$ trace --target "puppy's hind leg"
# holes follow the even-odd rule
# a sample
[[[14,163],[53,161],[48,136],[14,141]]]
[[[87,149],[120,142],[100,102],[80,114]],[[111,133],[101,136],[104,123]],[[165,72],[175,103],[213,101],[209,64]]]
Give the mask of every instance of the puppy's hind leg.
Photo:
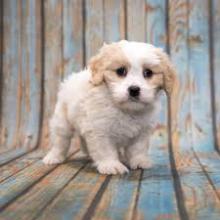
[[[73,130],[67,120],[66,115],[66,110],[63,108],[66,107],[59,104],[57,104],[55,111],[55,112],[50,123],[50,144],[52,148],[51,149],[48,154],[44,157],[43,162],[46,164],[55,164],[62,163],[66,158],[70,146],[72,135],[73,137]]]

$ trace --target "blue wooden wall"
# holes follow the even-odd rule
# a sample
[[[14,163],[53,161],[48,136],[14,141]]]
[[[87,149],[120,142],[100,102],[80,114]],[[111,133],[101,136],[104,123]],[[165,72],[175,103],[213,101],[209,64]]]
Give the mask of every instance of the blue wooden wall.
[[[105,42],[117,41],[123,39],[148,42],[164,48],[170,55],[177,69],[180,82],[176,91],[176,98],[171,100],[169,111],[166,96],[162,97],[163,108],[154,132],[152,144],[164,147],[172,147],[171,151],[177,153],[191,151],[208,152],[219,149],[220,137],[220,85],[220,0],[107,0],[2,0],[0,4],[0,25],[1,29],[0,36],[1,64],[0,85],[0,151],[12,148],[31,148],[48,146],[48,120],[52,113],[56,99],[56,95],[59,83],[62,79],[73,71],[77,71],[84,67],[91,56],[96,53],[99,47]]]

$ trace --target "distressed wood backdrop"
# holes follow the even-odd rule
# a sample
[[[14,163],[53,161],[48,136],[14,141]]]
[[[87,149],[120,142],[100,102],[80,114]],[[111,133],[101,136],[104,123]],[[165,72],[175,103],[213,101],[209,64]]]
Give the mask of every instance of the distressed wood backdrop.
[[[220,98],[220,0],[0,0],[0,131],[0,219],[92,219],[133,219],[214,219],[218,220],[220,215]],[[74,160],[58,166],[43,166],[41,159],[48,144],[48,121],[53,111],[59,83],[67,75],[84,67],[89,59],[104,42],[117,41],[121,39],[149,42],[163,48],[169,53],[178,73],[179,83],[175,98],[168,105],[166,95],[162,97],[162,108],[149,150],[149,158],[152,162],[152,169],[131,171],[127,176],[106,176],[97,174],[87,162]],[[76,159],[74,154],[69,159]]]
[[[123,39],[148,42],[164,48],[170,55],[177,69],[180,82],[177,97],[171,104],[170,120],[167,124],[168,106],[166,96],[162,98],[163,106],[158,123],[155,130],[152,144],[168,147],[169,150],[177,153],[190,150],[206,152],[219,150],[220,136],[220,101],[218,97],[220,90],[220,0],[214,0],[98,0],[1,0],[1,23],[0,43],[1,47],[0,104],[0,122],[1,126],[0,135],[0,150],[4,151],[13,148],[27,148],[46,147],[48,143],[48,120],[53,111],[59,82],[73,71],[77,71],[84,67],[91,56],[97,52],[98,48],[105,42],[117,41]]]

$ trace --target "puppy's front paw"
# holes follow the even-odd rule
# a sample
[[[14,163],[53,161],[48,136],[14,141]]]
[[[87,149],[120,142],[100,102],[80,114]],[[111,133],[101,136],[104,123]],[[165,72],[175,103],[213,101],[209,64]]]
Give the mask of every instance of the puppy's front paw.
[[[138,155],[140,156],[133,157],[130,159],[129,164],[131,169],[135,169],[139,168],[146,169],[152,167],[152,163],[151,162],[148,158],[148,157],[142,155]]]
[[[65,161],[65,156],[64,156],[61,154],[53,153],[55,152],[51,151],[43,158],[43,163],[46,164],[50,165],[53,164],[57,164],[61,163]]]
[[[102,161],[99,161],[95,163],[97,167],[97,171],[98,169],[99,173],[104,174],[108,174],[108,175],[112,174],[116,175],[114,174],[122,174],[127,173],[129,172],[126,166],[121,163],[120,161],[116,160],[106,160]]]

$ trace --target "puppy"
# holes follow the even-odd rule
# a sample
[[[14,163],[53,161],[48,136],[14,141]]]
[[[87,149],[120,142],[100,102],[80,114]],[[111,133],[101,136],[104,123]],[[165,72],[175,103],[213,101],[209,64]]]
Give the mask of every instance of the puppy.
[[[128,172],[127,166],[133,169],[140,168],[147,169],[150,165],[147,155],[148,145],[155,113],[158,108],[160,91],[163,89],[170,95],[175,81],[175,71],[167,55],[160,49],[146,43],[130,42],[124,40],[116,43],[106,44],[100,49],[99,53],[90,60],[88,68],[79,73],[75,73],[68,77],[61,85],[54,114],[50,123],[50,131],[52,148],[43,160],[45,164],[52,164],[61,163],[65,160],[71,139],[75,133],[80,136],[82,145],[82,149],[90,156],[99,172],[103,174],[122,174]]]

